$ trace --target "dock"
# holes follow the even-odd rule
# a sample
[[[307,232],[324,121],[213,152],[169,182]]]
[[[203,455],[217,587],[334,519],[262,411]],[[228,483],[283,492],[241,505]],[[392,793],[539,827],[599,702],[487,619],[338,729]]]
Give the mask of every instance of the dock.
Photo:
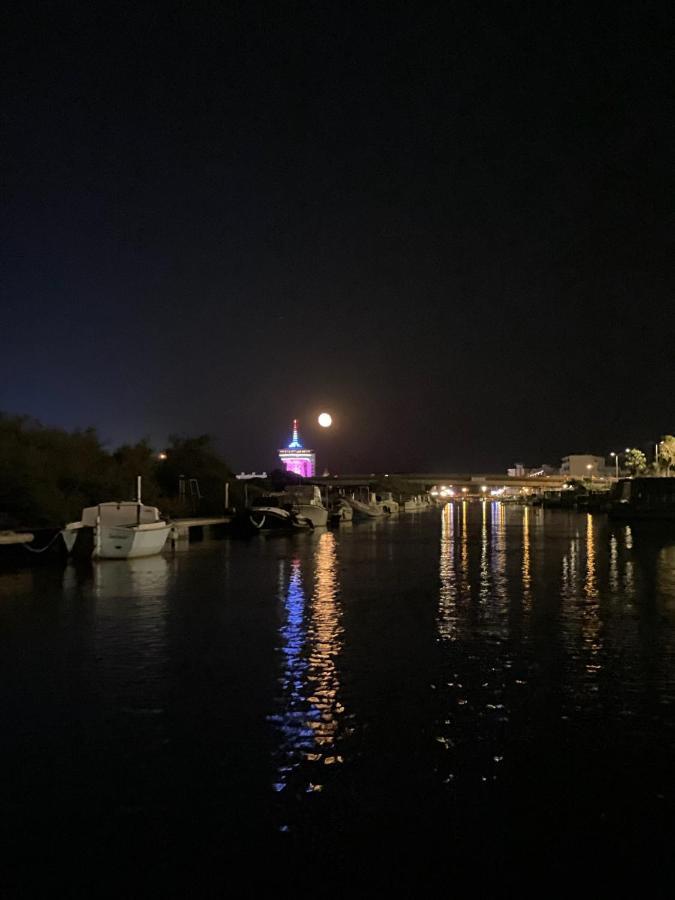
[[[171,520],[171,530],[169,536],[169,541],[172,548],[176,549],[177,545],[188,543],[191,538],[191,531],[193,538],[206,538],[213,535],[214,530],[228,525],[232,520],[232,516],[222,516],[218,517],[204,517],[182,518]]]
[[[34,538],[34,534],[30,533],[20,533],[12,531],[0,531],[0,546],[24,544],[30,543]]]

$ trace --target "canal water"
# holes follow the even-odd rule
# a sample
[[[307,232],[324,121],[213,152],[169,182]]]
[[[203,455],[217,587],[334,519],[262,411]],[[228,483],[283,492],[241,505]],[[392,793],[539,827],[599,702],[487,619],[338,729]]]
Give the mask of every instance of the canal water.
[[[604,516],[477,502],[305,534],[204,543],[172,556],[0,573],[0,680],[3,895],[27,894],[46,882],[62,893],[95,897],[120,884],[126,895],[256,896],[273,887],[319,897],[342,885],[350,895],[452,892],[467,881],[478,891],[490,883],[506,895],[538,885],[549,894],[566,878],[581,886],[629,879],[670,885],[675,751],[675,532],[611,522]]]

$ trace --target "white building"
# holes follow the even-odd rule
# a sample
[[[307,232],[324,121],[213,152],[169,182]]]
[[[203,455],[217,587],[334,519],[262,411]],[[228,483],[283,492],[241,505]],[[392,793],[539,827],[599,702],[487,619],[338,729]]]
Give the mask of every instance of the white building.
[[[606,467],[604,457],[596,456],[588,454],[574,454],[563,457],[560,474],[574,478],[606,477],[609,473]]]

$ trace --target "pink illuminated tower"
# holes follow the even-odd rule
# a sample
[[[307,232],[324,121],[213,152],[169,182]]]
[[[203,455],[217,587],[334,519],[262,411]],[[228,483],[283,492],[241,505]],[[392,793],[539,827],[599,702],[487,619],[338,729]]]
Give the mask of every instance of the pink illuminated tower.
[[[297,420],[293,419],[293,432],[292,439],[287,448],[279,450],[279,457],[286,470],[295,473],[304,477],[312,477],[315,472],[315,468],[316,458],[313,450],[304,449],[299,440]]]

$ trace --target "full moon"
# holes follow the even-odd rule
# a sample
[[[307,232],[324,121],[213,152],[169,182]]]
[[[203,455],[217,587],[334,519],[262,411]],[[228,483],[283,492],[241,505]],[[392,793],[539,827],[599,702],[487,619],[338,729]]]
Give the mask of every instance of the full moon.
[[[332,422],[332,418],[330,414],[323,412],[318,416],[318,422],[322,427],[327,428],[331,426]]]

